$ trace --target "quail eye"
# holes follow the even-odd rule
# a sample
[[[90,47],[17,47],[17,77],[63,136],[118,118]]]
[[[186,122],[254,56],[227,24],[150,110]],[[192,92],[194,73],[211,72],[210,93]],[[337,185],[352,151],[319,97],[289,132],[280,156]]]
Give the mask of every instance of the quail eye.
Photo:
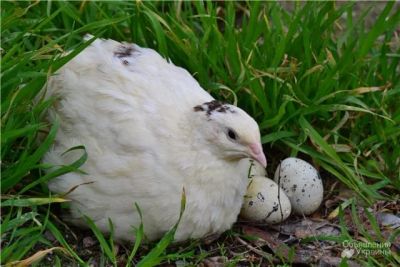
[[[227,135],[228,135],[230,139],[235,140],[237,140],[237,135],[234,130],[230,129],[228,129]]]

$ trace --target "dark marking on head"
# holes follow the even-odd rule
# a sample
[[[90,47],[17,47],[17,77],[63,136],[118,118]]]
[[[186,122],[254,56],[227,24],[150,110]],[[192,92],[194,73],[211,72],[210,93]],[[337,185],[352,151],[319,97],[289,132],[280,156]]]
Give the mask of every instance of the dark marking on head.
[[[252,206],[253,206],[254,202],[252,200],[248,202],[250,203],[247,205]]]
[[[226,113],[227,110],[226,107],[222,106],[215,111],[219,112]]]
[[[232,113],[236,113],[236,111],[232,109],[229,105],[222,102],[215,100],[211,100],[213,101],[203,103],[202,105],[195,106],[194,109],[195,112],[201,111],[205,111],[207,116],[209,116],[214,112],[225,113],[229,112]]]
[[[207,112],[211,112],[219,108],[222,108],[224,104],[221,102],[216,100],[212,100],[214,101],[207,102],[202,105],[206,105],[208,108]]]
[[[204,111],[204,109],[201,105],[197,105],[199,106],[196,106],[193,108],[195,112],[202,111]]]
[[[118,57],[119,58],[127,57],[131,56],[134,51],[135,53],[135,50],[133,46],[129,45],[123,45],[119,46],[117,51],[114,51],[114,56]]]

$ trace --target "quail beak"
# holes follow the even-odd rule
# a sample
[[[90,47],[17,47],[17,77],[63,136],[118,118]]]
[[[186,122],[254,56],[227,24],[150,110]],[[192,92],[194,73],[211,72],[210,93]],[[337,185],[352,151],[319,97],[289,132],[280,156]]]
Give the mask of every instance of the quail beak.
[[[253,143],[249,145],[250,151],[250,157],[259,162],[265,169],[267,165],[267,162],[265,154],[264,155],[262,147],[260,143]]]

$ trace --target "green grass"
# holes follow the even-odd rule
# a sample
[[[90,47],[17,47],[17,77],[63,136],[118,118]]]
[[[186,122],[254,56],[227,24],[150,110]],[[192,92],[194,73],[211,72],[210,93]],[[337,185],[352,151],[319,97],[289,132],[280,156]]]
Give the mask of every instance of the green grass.
[[[398,107],[400,96],[400,45],[394,31],[400,27],[400,11],[394,2],[389,2],[369,28],[365,26],[372,8],[366,9],[353,18],[354,3],[345,3],[337,7],[334,2],[295,4],[294,12],[290,13],[274,2],[222,3],[201,2],[2,2],[1,15],[1,188],[2,193],[1,264],[25,259],[35,252],[54,247],[43,233],[50,231],[63,249],[56,253],[54,264],[62,266],[62,259],[85,265],[89,259],[82,259],[75,247],[64,238],[67,229],[53,213],[54,202],[62,201],[49,193],[45,182],[66,172],[77,171],[87,158],[84,148],[77,147],[82,153],[82,157],[69,166],[63,166],[45,175],[44,170],[52,167],[40,161],[53,142],[58,126],[44,124],[43,117],[52,101],[34,100],[48,77],[86,46],[82,41],[83,34],[90,33],[96,36],[130,42],[155,49],[178,65],[187,68],[203,86],[217,98],[229,102],[236,102],[259,122],[265,151],[269,160],[268,174],[272,175],[275,167],[284,157],[300,155],[318,165],[325,179],[338,180],[352,190],[363,203],[369,204],[379,200],[395,200],[400,195],[400,111]],[[220,251],[206,252],[200,243],[195,242],[182,249],[168,250],[161,241],[156,252],[135,254],[139,245],[127,250],[126,258],[134,258],[135,263],[148,259],[164,262],[180,260],[195,264],[208,255],[225,255],[223,242]],[[116,263],[113,244],[99,234],[103,263]],[[380,262],[368,257],[367,263],[375,265],[400,264],[398,256],[393,255]],[[357,226],[362,228],[362,223],[357,221],[354,204],[347,206]],[[68,57],[60,58],[60,53],[75,49]],[[342,232],[341,240],[352,238],[348,233]],[[361,230],[362,235],[371,240],[367,232]],[[39,143],[38,135],[45,135]]]

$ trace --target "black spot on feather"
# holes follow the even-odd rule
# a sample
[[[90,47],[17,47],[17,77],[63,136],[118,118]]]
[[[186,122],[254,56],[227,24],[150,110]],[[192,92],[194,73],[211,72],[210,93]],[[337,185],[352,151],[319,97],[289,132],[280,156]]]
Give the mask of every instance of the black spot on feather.
[[[212,112],[217,109],[223,107],[224,104],[221,102],[216,100],[212,100],[214,101],[204,103],[203,105],[206,105],[208,108],[208,112]]]
[[[216,110],[218,111],[217,112],[227,113],[225,112],[227,111],[226,107],[222,106]]]
[[[204,111],[204,108],[200,105],[196,106],[195,105],[194,110],[195,112],[202,111]]]
[[[113,55],[119,58],[128,57],[132,55],[132,54],[135,50],[133,46],[123,45],[121,45],[116,52],[115,50]]]
[[[205,111],[207,116],[209,116],[213,113],[215,112],[226,113],[228,112],[232,113],[236,113],[235,112],[229,105],[222,102],[215,100],[211,100],[213,101],[203,103],[202,105],[195,106],[194,109],[195,112],[201,111]]]

